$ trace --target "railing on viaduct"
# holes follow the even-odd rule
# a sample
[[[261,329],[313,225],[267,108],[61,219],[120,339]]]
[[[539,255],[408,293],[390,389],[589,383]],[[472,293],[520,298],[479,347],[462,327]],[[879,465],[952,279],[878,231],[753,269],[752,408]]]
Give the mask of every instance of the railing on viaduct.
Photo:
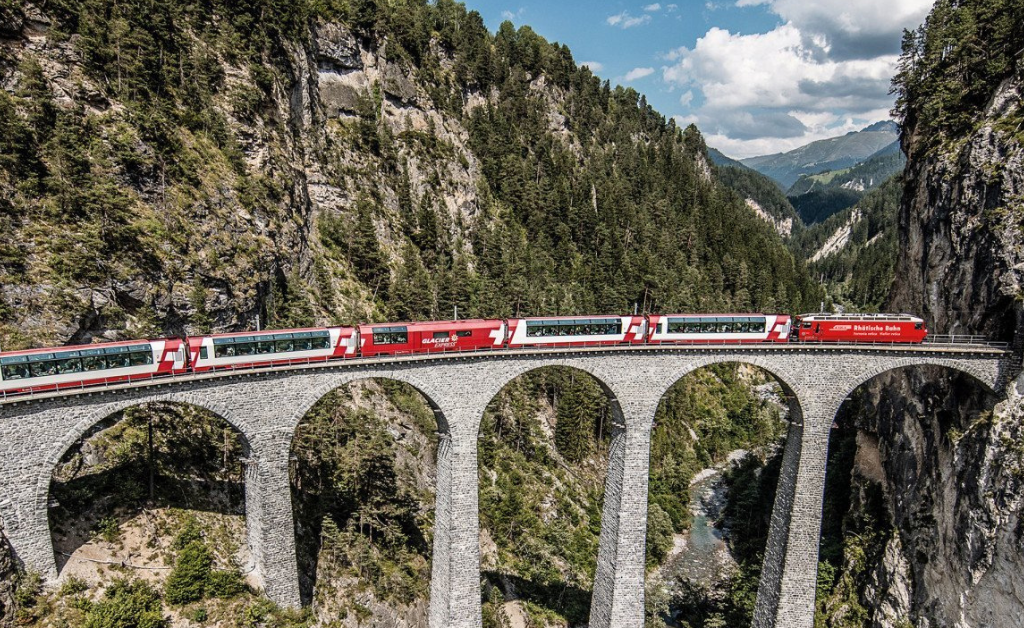
[[[0,401],[0,523],[20,562],[54,579],[57,575],[47,511],[52,472],[68,449],[96,424],[126,408],[152,402],[179,402],[204,408],[227,420],[243,435],[250,452],[245,486],[247,532],[256,572],[270,598],[287,606],[300,603],[288,464],[292,437],[299,422],[319,399],[335,388],[357,380],[384,378],[406,382],[420,391],[434,409],[441,437],[438,445],[434,539],[429,617],[431,628],[478,628],[481,624],[477,438],[485,408],[507,383],[527,372],[547,366],[573,367],[593,375],[608,396],[615,427],[611,443],[590,622],[593,628],[639,628],[643,625],[645,548],[651,430],[658,405],[669,387],[693,370],[716,363],[737,362],[759,366],[780,381],[790,406],[790,423],[758,595],[754,627],[812,628],[816,573],[829,430],[842,402],[860,385],[882,373],[903,367],[932,365],[967,373],[993,392],[1002,392],[1019,368],[1003,346],[962,342],[954,343],[933,342],[913,347],[893,345],[804,345],[656,346],[497,351],[492,353],[412,355],[197,374],[97,388],[52,391]]]

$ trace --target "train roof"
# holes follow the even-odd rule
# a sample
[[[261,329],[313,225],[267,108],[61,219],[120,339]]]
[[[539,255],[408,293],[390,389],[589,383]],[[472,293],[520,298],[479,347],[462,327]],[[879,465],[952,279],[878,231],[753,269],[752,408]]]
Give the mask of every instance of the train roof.
[[[40,348],[1,352],[0,356],[7,358],[11,357],[74,352],[78,351],[101,350],[109,349],[114,350],[124,348],[147,346],[155,342],[166,342],[175,338],[156,338],[154,339],[141,339],[87,344]],[[109,351],[113,353],[117,351]]]
[[[805,314],[799,316],[800,320],[815,321],[864,321],[877,322],[882,321],[897,322],[901,321],[906,322],[923,322],[922,318],[911,314],[873,313],[845,314],[817,313]]]
[[[361,329],[367,328],[398,327],[404,327],[410,329],[433,331],[438,331],[452,329],[458,329],[492,327],[503,324],[503,319],[457,319],[459,320],[441,321],[422,321],[400,322],[365,323],[358,326]]]
[[[604,314],[602,315],[578,315],[556,316],[513,317],[509,320],[523,320],[532,322],[546,320],[585,320],[606,319],[617,318],[615,319],[628,318],[642,315],[622,314]]]
[[[188,337],[190,338],[224,338],[244,336],[264,336],[278,334],[282,334],[306,332],[326,332],[332,329],[354,329],[354,327],[348,326],[334,326],[330,327],[316,327],[304,328],[282,329],[267,329],[256,331],[249,330],[247,331],[229,332],[214,334],[197,334]]]
[[[751,312],[747,313],[739,312],[731,313],[684,313],[662,314],[651,314],[651,316],[670,317],[676,318],[679,317],[754,317],[777,316],[789,316],[785,314],[765,313]]]

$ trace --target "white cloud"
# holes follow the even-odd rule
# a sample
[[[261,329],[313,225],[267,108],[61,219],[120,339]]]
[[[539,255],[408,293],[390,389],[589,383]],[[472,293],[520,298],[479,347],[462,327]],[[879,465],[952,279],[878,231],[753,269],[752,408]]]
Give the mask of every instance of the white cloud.
[[[655,3],[647,5],[642,9],[646,12],[656,12],[661,10],[662,6],[658,3]]]
[[[649,76],[655,72],[654,68],[646,67],[639,67],[629,70],[622,79],[622,82],[630,82]]]
[[[742,35],[713,27],[690,48],[682,47],[663,55],[671,63],[661,69],[663,78],[668,85],[703,94],[703,104],[691,114],[709,143],[731,156],[742,157],[785,151],[815,140],[846,133],[887,117],[893,100],[888,90],[898,56],[882,55],[869,59],[854,58],[834,60],[822,56],[794,24],[786,23],[766,33]],[[685,107],[694,99],[684,94],[679,103]]]
[[[769,137],[746,139],[740,139],[711,130],[706,121],[699,116],[674,117],[679,124],[694,122],[701,129],[707,144],[736,159],[789,151],[814,141],[843,135],[849,132],[861,130],[870,123],[888,119],[888,110],[878,110],[857,118],[845,117],[834,114],[807,128],[805,133],[788,138],[773,138]]]
[[[578,63],[580,67],[586,67],[592,71],[590,72],[597,72],[601,71],[605,68],[602,63],[595,61],[583,61]]]
[[[664,57],[675,64],[662,68],[665,82],[681,87],[697,87],[702,91],[709,107],[717,109],[736,109],[760,107],[787,107],[820,111],[843,107],[854,111],[877,108],[882,103],[889,103],[888,87],[897,59],[896,55],[886,55],[874,59],[841,61],[819,60],[813,51],[804,46],[801,32],[788,23],[766,33],[747,35],[734,34],[716,27],[697,40],[693,49],[681,48],[670,52]]]
[[[522,17],[525,12],[525,7],[520,7],[517,11],[505,10],[501,13],[502,17],[506,20],[512,21]]]
[[[651,19],[651,15],[632,16],[626,11],[621,12],[623,13],[607,17],[606,22],[612,26],[618,26],[624,29],[638,26],[649,23]]]
[[[924,21],[935,0],[832,0],[738,0],[737,7],[765,4],[785,21],[794,25],[812,45],[822,50],[832,59],[857,58],[871,58],[883,54],[898,54],[903,29],[915,27]]]
[[[681,47],[663,54],[662,78],[669,87],[684,90],[679,102],[685,108],[700,103],[686,118],[676,118],[680,124],[695,122],[710,144],[731,156],[742,157],[785,151],[809,142],[857,130],[879,120],[888,119],[893,97],[888,92],[898,58],[902,29],[916,27],[926,18],[933,0],[727,0],[739,8],[763,5],[781,18],[780,25],[765,33],[739,34],[717,27],[710,29],[690,47]]]
[[[678,9],[678,5],[676,4],[667,4],[666,6],[666,10],[671,13],[672,12],[676,11]]]

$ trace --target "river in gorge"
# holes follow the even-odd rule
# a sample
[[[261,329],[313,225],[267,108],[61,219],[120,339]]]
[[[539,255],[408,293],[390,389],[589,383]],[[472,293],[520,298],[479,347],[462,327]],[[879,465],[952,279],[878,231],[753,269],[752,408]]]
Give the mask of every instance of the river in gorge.
[[[693,517],[690,529],[683,533],[675,535],[674,546],[665,562],[649,575],[649,583],[666,590],[673,599],[681,587],[688,586],[711,590],[725,581],[736,570],[736,563],[729,550],[726,540],[729,531],[718,526],[726,503],[727,488],[724,476],[724,470],[744,457],[747,452],[738,450],[731,453],[728,462],[718,467],[705,469],[696,475],[690,485],[690,510]],[[670,609],[667,619],[679,620],[678,609]],[[670,627],[680,625],[669,620]]]

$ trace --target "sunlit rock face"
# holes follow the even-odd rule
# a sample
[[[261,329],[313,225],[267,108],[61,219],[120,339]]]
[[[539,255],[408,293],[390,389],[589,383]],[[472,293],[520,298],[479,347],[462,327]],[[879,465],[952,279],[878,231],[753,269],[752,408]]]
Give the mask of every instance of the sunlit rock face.
[[[969,379],[951,373],[898,372],[878,379],[864,391],[869,407],[858,420],[865,431],[877,436],[888,515],[897,532],[887,544],[863,594],[874,627],[885,628],[906,626],[974,628],[1024,626],[1024,542],[1022,469],[1024,424],[1020,382],[1010,388],[1007,399],[995,399]],[[903,147],[909,157],[899,218],[900,249],[890,309],[924,314],[932,333],[980,334],[1021,346],[1021,274],[1024,267],[1020,223],[1024,208],[1024,149],[999,123],[1016,109],[1022,89],[1018,82],[1008,80],[999,85],[971,135],[956,143],[926,150],[914,127],[904,128]]]

